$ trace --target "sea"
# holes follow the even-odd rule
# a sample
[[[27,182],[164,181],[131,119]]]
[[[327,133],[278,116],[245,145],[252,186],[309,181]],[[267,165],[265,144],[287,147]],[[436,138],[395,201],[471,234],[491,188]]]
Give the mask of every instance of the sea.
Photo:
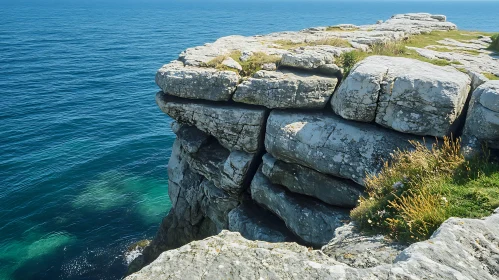
[[[371,24],[397,13],[422,12],[445,14],[463,30],[499,31],[499,1],[289,1],[281,0],[227,1],[93,0],[24,1],[0,0],[0,279],[122,279],[131,258],[126,249],[136,241],[153,238],[162,218],[172,206],[167,195],[168,181],[166,169],[175,135],[170,130],[171,119],[159,111],[153,98],[158,89],[154,82],[155,71],[164,64],[176,58],[182,50],[232,34],[251,35],[344,23]]]

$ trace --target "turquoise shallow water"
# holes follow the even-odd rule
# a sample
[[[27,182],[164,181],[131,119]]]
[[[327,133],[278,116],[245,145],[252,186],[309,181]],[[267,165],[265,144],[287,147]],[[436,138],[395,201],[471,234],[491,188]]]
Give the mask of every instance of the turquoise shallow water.
[[[173,59],[185,48],[212,41],[221,36],[236,34],[248,35],[343,23],[368,24],[396,13],[421,11],[446,14],[463,29],[499,31],[499,2],[385,2],[237,1],[116,1],[7,1],[0,2],[0,279],[120,279],[127,267],[122,254],[132,242],[153,236],[161,219],[169,209],[166,167],[174,137],[169,128],[170,120],[158,110],[153,99],[155,94],[154,73],[161,65]]]

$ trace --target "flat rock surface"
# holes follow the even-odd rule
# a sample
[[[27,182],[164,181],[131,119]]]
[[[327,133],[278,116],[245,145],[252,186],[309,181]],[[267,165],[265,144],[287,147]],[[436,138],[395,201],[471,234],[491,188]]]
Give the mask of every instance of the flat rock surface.
[[[260,148],[260,142],[266,114],[266,109],[256,107],[234,106],[224,104],[205,102],[196,102],[178,98],[159,92],[156,96],[156,101],[161,110],[179,122],[195,126],[206,133],[215,137],[223,146],[232,151],[237,150],[241,150],[250,153],[256,153]]]
[[[193,242],[180,248],[163,253],[151,264],[140,271],[127,277],[126,280],[153,279],[321,279],[351,280],[356,279],[429,279],[470,280],[474,279],[493,280],[499,278],[499,266],[497,261],[499,257],[499,212],[483,220],[450,218],[434,234],[430,240],[413,244],[402,252],[395,260],[393,264],[385,264],[370,268],[353,268],[328,257],[320,251],[315,251],[293,243],[270,243],[259,241],[248,241],[239,234],[225,231],[216,236]]]
[[[364,268],[375,267],[382,264],[391,264],[400,253],[406,246],[394,242],[387,239],[382,235],[366,235],[358,232],[352,222],[349,224],[336,229],[334,238],[326,245],[321,248],[322,252],[340,262],[356,268]]]
[[[412,59],[396,57],[373,56],[365,59],[356,65],[340,86],[331,101],[334,112],[347,119],[366,122],[376,121],[376,123],[401,132],[442,137],[456,132],[458,119],[461,115],[471,87],[471,80],[469,76],[451,67],[443,67]]]

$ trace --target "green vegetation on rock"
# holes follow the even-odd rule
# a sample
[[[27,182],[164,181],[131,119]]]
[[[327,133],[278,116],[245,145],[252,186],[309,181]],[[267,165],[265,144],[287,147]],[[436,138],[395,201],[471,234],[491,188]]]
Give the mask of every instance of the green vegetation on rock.
[[[347,40],[340,38],[336,38],[332,37],[334,38],[328,38],[320,40],[305,42],[294,42],[290,40],[279,40],[275,41],[275,43],[280,45],[280,48],[285,49],[292,49],[305,46],[313,46],[326,45],[338,47],[351,47],[351,45]]]
[[[446,137],[441,145],[435,145],[430,149],[420,143],[414,142],[415,151],[398,151],[394,153],[390,164],[386,162],[381,172],[377,175],[368,177],[366,181],[367,198],[361,198],[359,206],[351,211],[351,216],[361,229],[368,232],[385,234],[396,240],[410,243],[428,239],[435,230],[447,219],[451,217],[478,218],[490,215],[499,205],[499,163],[490,161],[488,156],[477,157],[467,161],[461,153],[461,144],[459,140],[455,141]]]
[[[269,55],[265,53],[261,52],[256,52],[251,55],[248,60],[244,61],[240,59],[241,55],[242,55],[240,51],[233,51],[227,55],[222,55],[215,58],[210,61],[202,66],[215,68],[219,70],[224,70],[233,71],[238,73],[245,77],[251,76],[258,71],[261,70],[262,65],[270,63],[278,64],[282,57],[275,55]],[[242,66],[242,71],[227,66],[223,64],[223,61],[229,57],[233,59]]]
[[[489,49],[494,51],[499,52],[499,34],[495,34],[491,36],[492,40],[492,42],[489,47]]]
[[[490,80],[499,80],[499,77],[491,73],[483,73],[484,76]]]

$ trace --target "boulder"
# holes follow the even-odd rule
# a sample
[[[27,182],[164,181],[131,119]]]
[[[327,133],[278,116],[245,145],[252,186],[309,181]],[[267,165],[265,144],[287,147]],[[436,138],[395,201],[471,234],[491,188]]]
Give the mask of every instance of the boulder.
[[[186,125],[181,124],[175,121],[171,123],[172,131],[177,135],[177,139],[179,140],[181,145],[187,152],[192,153],[196,153],[199,149],[202,146],[208,142],[210,136],[204,132],[198,129],[194,126]]]
[[[229,101],[240,79],[240,75],[232,71],[221,71],[211,68],[201,67],[185,66],[179,61],[175,61],[165,65],[159,69],[156,75],[156,84],[160,87],[162,91],[175,96],[192,99],[202,99],[216,101]]]
[[[361,268],[369,268],[384,264],[392,264],[395,259],[407,246],[391,241],[382,235],[366,235],[359,232],[357,230],[353,223],[337,228],[335,232],[335,237],[326,245],[322,247],[321,251],[327,255],[342,263],[346,264],[352,267]]]
[[[365,122],[375,121],[381,125],[401,132],[419,135],[427,135],[441,137],[455,133],[458,125],[457,121],[463,111],[470,89],[471,81],[469,76],[451,67],[442,67],[416,60],[406,58],[379,56],[371,56],[358,63],[342,83],[331,100],[332,107],[335,113],[347,119]]]
[[[290,163],[294,163],[314,169],[319,172],[353,180],[362,185],[367,174],[375,174],[380,171],[384,160],[389,159],[391,153],[397,149],[411,149],[412,147],[408,140],[420,141],[424,139],[388,130],[371,124],[361,123],[345,120],[331,114],[294,112],[279,110],[273,110],[268,118],[265,139],[265,145],[267,152],[277,159]],[[426,144],[431,145],[432,140],[426,140]]]
[[[231,211],[228,216],[229,218],[229,230],[241,233],[242,236],[250,240],[258,240],[270,242],[295,242],[297,239],[286,227],[283,221],[270,212],[250,202],[246,202]]]
[[[264,108],[239,105],[233,105],[187,100],[168,95],[162,92],[158,92],[156,96],[156,101],[161,110],[179,122],[194,126],[206,133],[217,138],[221,145],[232,151],[237,150],[242,150],[251,153],[259,152],[261,144],[262,132],[267,113]]]
[[[262,173],[266,175],[273,184],[285,186],[289,191],[317,198],[330,205],[344,207],[356,207],[359,198],[363,193],[363,187],[349,180],[338,178],[321,173],[309,168],[296,164],[292,164],[277,160],[269,154],[265,154],[263,158]]]
[[[452,218],[443,223],[430,240],[413,244],[399,255],[392,264],[384,264],[369,268],[355,268],[336,261],[320,251],[311,250],[295,243],[269,243],[261,241],[250,241],[245,239],[238,233],[222,231],[219,235],[191,243],[178,249],[164,252],[150,265],[144,268],[139,272],[127,277],[126,280],[159,279],[317,279],[357,280],[364,279],[442,279],[470,280],[474,279],[495,280],[499,275],[499,269],[497,261],[499,254],[499,211],[484,220]]]
[[[325,245],[334,235],[334,230],[344,224],[349,218],[349,211],[345,209],[329,206],[309,197],[290,193],[283,188],[277,185],[273,185],[263,173],[259,170],[254,177],[251,184],[251,191],[252,199],[282,219],[291,231],[305,242],[314,246],[319,247]]]
[[[476,138],[481,144],[487,144],[489,148],[499,149],[499,83],[498,79],[493,81],[488,81],[477,88],[472,94],[469,107],[463,134],[463,138],[469,140]]]
[[[292,72],[287,70],[273,71],[268,71],[260,70],[251,78],[239,85],[232,99],[237,102],[264,106],[270,108],[324,108],[330,97],[334,91],[338,80],[334,77],[326,77],[311,73]]]

